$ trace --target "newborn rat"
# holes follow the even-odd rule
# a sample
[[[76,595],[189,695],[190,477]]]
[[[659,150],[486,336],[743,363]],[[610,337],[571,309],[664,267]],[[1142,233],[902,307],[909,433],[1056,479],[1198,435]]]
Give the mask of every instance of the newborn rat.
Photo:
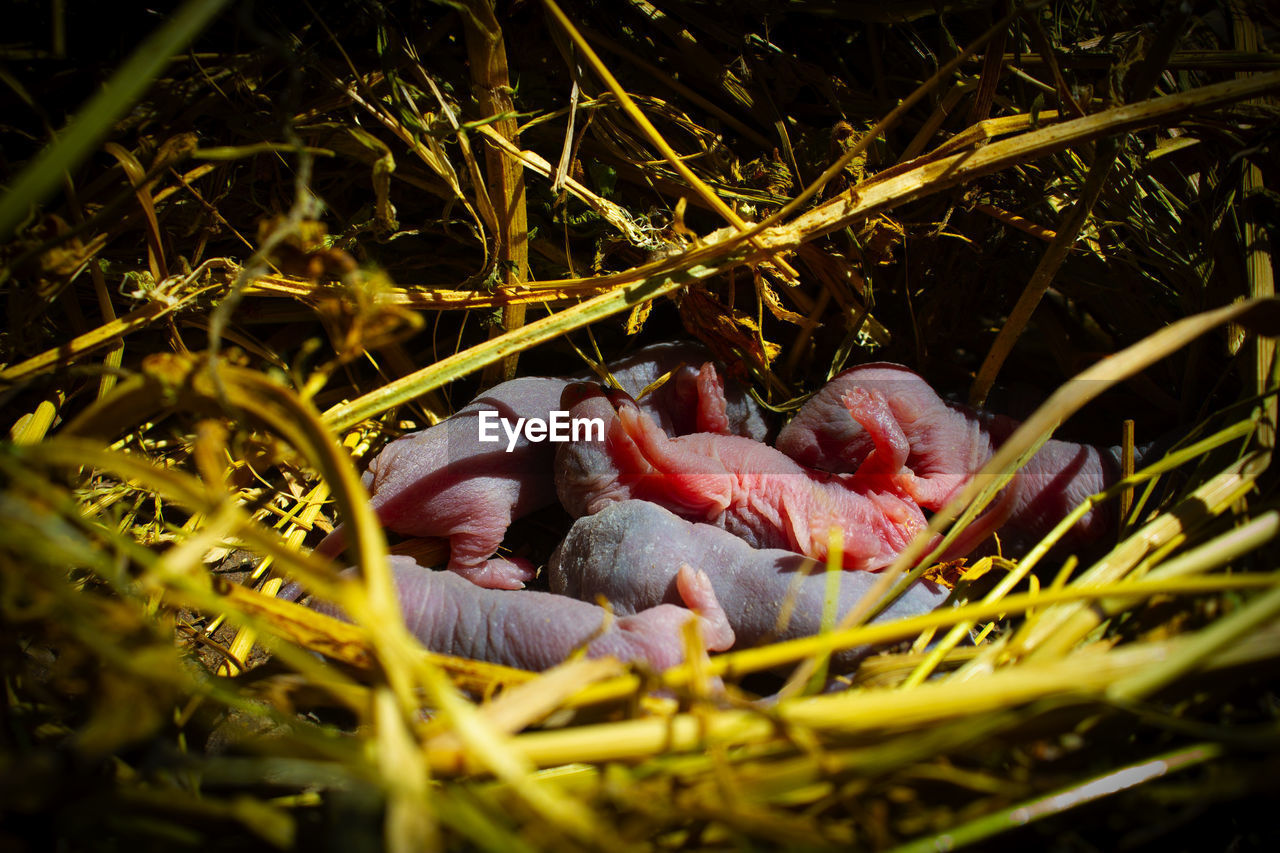
[[[799,554],[777,549],[754,549],[745,541],[717,527],[689,522],[653,503],[633,500],[610,504],[597,513],[578,520],[550,560],[547,569],[551,590],[592,602],[603,595],[621,615],[681,601],[679,574],[686,565],[706,574],[735,635],[737,648],[818,634],[828,585],[823,566]],[[925,613],[944,603],[949,591],[923,580],[918,581],[874,620],[887,621]],[[839,572],[836,617],[837,621],[866,594],[877,578],[869,572]],[[832,661],[840,669],[849,670],[871,650],[864,646],[837,652]],[[780,624],[784,610],[789,610],[789,619]]]
[[[1020,424],[1007,416],[977,411],[942,400],[923,378],[902,365],[873,362],[841,372],[811,397],[777,436],[776,447],[801,464],[830,472],[871,474],[894,481],[924,509],[939,510],[962,489]],[[1119,478],[1118,450],[1050,439],[1019,470],[1000,499],[979,522],[987,531],[1003,526],[1030,537],[1040,538],[1086,498],[1105,489]],[[1068,534],[1079,545],[1100,539],[1112,525],[1108,510],[1095,509],[1086,514]]]
[[[406,626],[428,650],[539,672],[563,662],[575,651],[583,648],[588,657],[613,657],[623,662],[643,661],[659,671],[682,662],[686,656],[681,626],[691,618],[699,618],[706,651],[721,651],[733,645],[733,633],[707,576],[686,567],[673,573],[671,601],[632,610],[616,618],[597,605],[556,594],[533,591],[484,589],[451,572],[428,569],[406,556],[391,555],[389,561]],[[312,602],[311,607],[328,615],[346,619],[339,607],[327,602]]]

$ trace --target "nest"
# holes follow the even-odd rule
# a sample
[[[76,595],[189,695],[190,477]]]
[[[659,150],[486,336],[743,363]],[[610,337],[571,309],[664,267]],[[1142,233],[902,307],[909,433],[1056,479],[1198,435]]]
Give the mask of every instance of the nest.
[[[0,271],[6,293],[0,375],[10,440],[0,448],[0,654],[6,691],[0,740],[0,844],[15,849],[203,848],[704,849],[779,847],[932,850],[959,846],[1154,849],[1272,847],[1279,643],[1272,456],[1277,408],[1273,337],[1280,329],[1267,236],[1276,226],[1274,9],[1240,0],[1137,11],[1127,4],[648,2],[314,4],[285,21],[266,8],[193,0],[159,19],[137,7],[51,12],[54,27],[10,33],[5,62]],[[672,336],[702,340],[781,419],[841,367],[874,360],[908,363],[946,396],[1026,418],[981,479],[930,522],[934,532],[959,535],[1040,442],[1053,435],[1126,448],[1171,435],[1161,452],[1076,511],[1115,501],[1120,533],[1088,554],[1061,546],[1061,527],[1028,550],[937,566],[920,545],[890,567],[860,613],[816,637],[712,656],[662,673],[580,658],[539,674],[426,652],[404,630],[385,566],[386,547],[357,472],[389,439],[445,418],[481,388],[511,376],[564,374]],[[866,623],[906,580],[927,573],[954,586],[950,606],[911,620]],[[340,519],[350,524],[362,581],[347,584],[310,549]],[[552,512],[511,529],[510,549],[542,560],[566,521]],[[833,650],[870,643],[881,649],[828,693],[817,676]],[[276,597],[287,580],[342,602],[351,625]]]

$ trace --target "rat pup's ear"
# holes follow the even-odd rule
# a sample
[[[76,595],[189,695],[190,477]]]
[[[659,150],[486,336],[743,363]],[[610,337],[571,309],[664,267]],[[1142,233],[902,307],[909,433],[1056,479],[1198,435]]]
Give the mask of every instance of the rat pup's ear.
[[[599,383],[583,381],[569,383],[561,393],[560,402],[560,407],[565,410],[570,410],[585,400],[595,397],[602,397],[606,396],[604,388]]]

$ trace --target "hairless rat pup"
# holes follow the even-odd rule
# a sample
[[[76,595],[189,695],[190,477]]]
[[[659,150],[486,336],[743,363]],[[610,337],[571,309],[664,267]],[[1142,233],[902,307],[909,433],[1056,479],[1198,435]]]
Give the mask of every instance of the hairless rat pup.
[[[498,428],[499,442],[480,441],[481,412],[496,412],[511,425],[521,418],[547,418],[558,406],[567,378],[522,378],[500,383],[439,424],[391,442],[371,462],[363,477],[376,515],[386,528],[402,535],[448,537],[450,544],[449,569],[484,587],[515,589],[534,576],[534,567],[526,561],[493,558],[511,521],[554,502],[553,468],[555,444],[529,441],[523,432],[511,439]],[[677,370],[662,387],[642,399],[645,409],[674,431],[708,430],[740,433],[763,439],[768,431],[761,411],[740,387],[712,388],[696,368],[708,357],[705,349],[688,343],[664,343],[647,347],[611,366],[612,377],[628,392],[637,393],[668,372]],[[317,546],[317,552],[332,556],[345,548],[345,536],[340,526]]]
[[[749,647],[767,642],[813,635],[819,632],[828,582],[822,566],[801,555],[781,550],[752,548],[747,542],[719,528],[690,522],[649,501],[626,501],[609,505],[596,514],[579,519],[552,557],[547,569],[552,591],[589,601],[603,595],[621,615],[681,601],[679,578],[684,565],[702,571],[709,579],[736,638],[736,647]],[[948,591],[925,581],[918,581],[876,618],[881,622],[925,613],[944,603]],[[866,594],[877,578],[868,572],[840,572],[836,618],[841,618]],[[865,646],[839,651],[832,660],[842,670],[850,669],[871,650]]]
[[[963,488],[1020,424],[1007,416],[980,412],[942,400],[920,375],[899,364],[873,363],[844,370],[813,395],[780,432],[775,446],[803,465],[831,472],[859,472],[893,480],[922,507],[937,511]],[[1017,473],[995,505],[977,523],[987,532],[1003,525],[1015,532],[1040,538],[1087,497],[1114,483],[1118,476],[1118,451],[1050,439]],[[1104,536],[1112,521],[1107,510],[1091,510],[1070,530],[1071,541],[1085,545]]]
[[[889,479],[876,473],[834,474],[809,470],[769,445],[745,437],[702,433],[671,438],[625,394],[605,391],[587,382],[567,386],[561,405],[575,417],[597,417],[605,420],[605,441],[579,441],[558,445],[556,460],[556,489],[563,505],[575,517],[594,514],[613,502],[636,499],[656,502],[685,518],[718,526],[758,547],[780,547],[822,560],[827,556],[830,527],[843,530],[843,566],[848,569],[878,569],[888,565],[927,524],[919,506]],[[704,381],[715,368],[703,365]]]
[[[670,602],[638,608],[616,618],[597,605],[556,594],[533,591],[484,589],[461,578],[456,573],[427,569],[406,556],[391,555],[390,564],[406,626],[425,647],[435,652],[537,671],[563,663],[575,650],[584,649],[587,657],[613,657],[623,662],[643,661],[659,671],[682,662],[686,656],[681,627],[691,618],[699,618],[706,650],[719,652],[732,646],[735,638],[708,577],[687,567],[672,573]],[[346,618],[339,608],[328,602],[311,602],[313,608],[328,615]]]

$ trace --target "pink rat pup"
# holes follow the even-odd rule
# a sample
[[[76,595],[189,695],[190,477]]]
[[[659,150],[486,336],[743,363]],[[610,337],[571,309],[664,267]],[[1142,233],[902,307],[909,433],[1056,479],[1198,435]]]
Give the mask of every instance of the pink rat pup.
[[[390,442],[370,464],[363,478],[378,518],[386,528],[402,535],[448,537],[450,545],[449,569],[484,587],[517,589],[534,576],[534,567],[526,561],[494,557],[511,521],[555,502],[552,468],[556,446],[548,441],[531,441],[523,431],[511,435],[519,419],[548,418],[558,407],[562,391],[570,379],[529,377],[500,383],[440,424]],[[707,352],[696,345],[669,343],[650,346],[611,366],[612,377],[624,388],[636,394],[669,371],[676,371],[664,385],[643,399],[646,410],[674,430],[714,429],[764,437],[768,430],[760,410],[739,387],[723,395],[708,396],[696,365],[701,365]],[[318,553],[334,556],[346,546],[341,526],[317,546]],[[482,417],[487,423],[485,435],[497,441],[482,441]]]
[[[673,582],[675,593],[672,603],[660,603],[614,618],[603,607],[560,595],[535,591],[483,589],[451,572],[427,569],[409,557],[392,555],[389,560],[406,626],[426,648],[436,652],[539,672],[563,662],[575,651],[584,648],[587,658],[613,657],[623,662],[643,662],[659,671],[685,661],[682,627],[690,618],[699,618],[705,650],[720,651],[731,647],[735,638],[707,575],[684,567],[677,572]],[[340,609],[326,601],[310,603],[319,612],[345,619]]]
[[[760,548],[780,548],[825,560],[832,525],[843,530],[843,566],[848,569],[880,569],[892,562],[926,523],[922,510],[889,479],[869,474],[831,474],[807,469],[774,448],[746,437],[701,433],[671,438],[625,394],[602,391],[599,386],[579,382],[566,388],[562,404],[575,418],[599,418],[605,422],[604,440],[560,444],[556,460],[556,489],[564,508],[577,517],[594,514],[613,502],[635,499],[652,501],[687,519],[719,527]],[[703,384],[715,384],[714,367],[703,365]]]
[[[620,615],[647,611],[648,607],[682,602],[680,574],[692,566],[709,579],[735,636],[735,649],[814,635],[820,632],[828,584],[823,566],[799,554],[777,549],[759,549],[718,527],[690,522],[648,501],[622,501],[576,521],[546,567],[551,590],[591,602],[603,595]],[[924,614],[942,605],[949,594],[945,588],[920,579],[874,619],[879,623]],[[837,621],[855,607],[879,579],[870,572],[841,572],[836,600]],[[850,670],[872,650],[866,645],[839,651],[832,659],[837,669]]]
[[[937,511],[961,490],[1020,424],[1007,416],[980,412],[942,400],[920,375],[898,364],[872,363],[843,371],[812,396],[780,432],[775,446],[801,464],[831,472],[862,472],[893,480],[922,507]],[[977,523],[987,532],[1003,525],[1015,533],[1040,538],[1088,496],[1103,490],[1118,478],[1117,451],[1050,439],[1017,473],[1002,496]],[[1095,510],[1085,515],[1070,533],[1072,541],[1081,544],[1097,540],[1109,529],[1112,520],[1107,512]]]

